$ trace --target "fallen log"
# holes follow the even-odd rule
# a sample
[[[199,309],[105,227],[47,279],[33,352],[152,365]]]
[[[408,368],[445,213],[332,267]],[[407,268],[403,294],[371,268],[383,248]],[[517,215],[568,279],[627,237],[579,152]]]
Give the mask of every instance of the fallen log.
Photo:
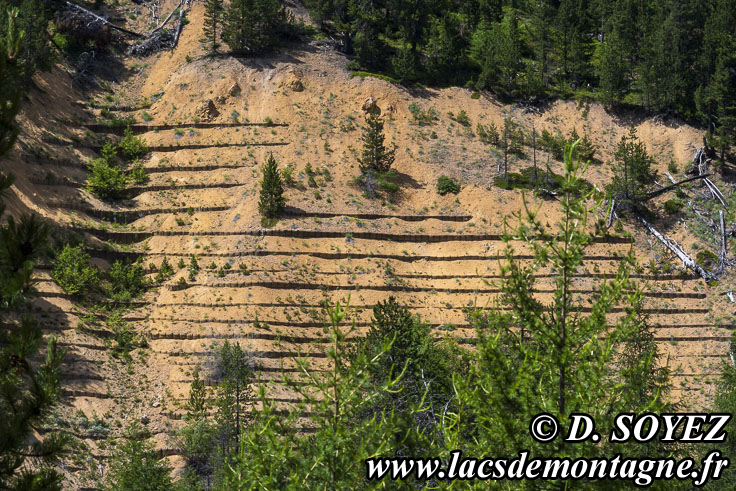
[[[705,179],[713,174],[702,174],[704,175],[699,175],[682,180],[673,184],[652,192],[645,197],[644,201],[647,201],[655,197],[665,193],[685,183],[700,179]]]
[[[64,0],[64,4],[70,7],[80,11],[86,15],[91,17],[97,21],[102,23],[108,26],[112,29],[134,36],[139,38],[143,38],[144,36],[140,34],[115,25],[109,22],[109,21],[102,17],[78,5],[67,0]]]
[[[716,276],[704,269],[699,265],[686,253],[682,249],[676,242],[663,236],[647,222],[644,218],[637,216],[638,220],[662,243],[682,261],[684,265],[694,271],[707,281],[715,280]]]

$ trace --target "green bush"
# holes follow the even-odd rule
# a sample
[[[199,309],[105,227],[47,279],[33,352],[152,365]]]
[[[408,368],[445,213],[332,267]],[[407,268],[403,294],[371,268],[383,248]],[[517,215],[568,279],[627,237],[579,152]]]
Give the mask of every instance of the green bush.
[[[671,215],[680,212],[684,206],[684,202],[680,199],[676,198],[668,199],[664,204],[664,209],[666,213]]]
[[[97,268],[90,264],[90,256],[84,250],[81,245],[72,247],[67,244],[61,252],[57,255],[52,271],[52,277],[59,285],[65,293],[77,296],[83,296],[87,294],[97,285],[99,278],[99,272]]]
[[[117,199],[125,197],[125,190],[127,182],[127,178],[124,172],[118,167],[103,157],[94,160],[91,167],[91,176],[88,177],[87,189],[96,196],[101,199]]]
[[[148,176],[144,167],[140,161],[136,161],[127,174],[127,178],[136,184],[143,184],[148,181]]]
[[[148,147],[140,138],[136,137],[128,127],[125,131],[123,137],[118,144],[118,148],[119,148],[123,157],[128,160],[135,160],[140,158],[148,152]]]
[[[700,250],[696,255],[696,262],[702,267],[706,269],[711,269],[717,265],[719,260],[718,256],[712,252],[708,250]]]
[[[441,175],[437,181],[437,189],[439,194],[442,195],[449,193],[457,194],[460,190],[460,186],[454,179],[444,175]]]
[[[140,261],[129,264],[125,264],[117,260],[113,265],[108,274],[110,283],[109,292],[112,299],[119,301],[126,301],[136,297],[142,293],[148,285],[149,281],[145,276],[145,272]]]

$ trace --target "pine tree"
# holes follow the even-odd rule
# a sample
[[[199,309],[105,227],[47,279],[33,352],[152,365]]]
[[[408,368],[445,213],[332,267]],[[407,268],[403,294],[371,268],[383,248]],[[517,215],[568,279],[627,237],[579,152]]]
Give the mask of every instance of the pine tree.
[[[172,489],[172,482],[165,461],[159,461],[158,456],[151,443],[146,440],[146,433],[137,422],[126,427],[123,440],[116,449],[110,464],[110,471],[107,477],[107,485],[104,489],[112,491],[128,491],[133,489],[149,491],[168,491]]]
[[[10,216],[0,227],[0,346],[0,489],[61,489],[62,477],[52,466],[67,442],[67,438],[55,432],[48,432],[39,440],[35,439],[58,399],[60,383],[58,370],[64,351],[58,347],[57,338],[52,336],[48,340],[45,354],[41,353],[42,333],[30,315],[21,313],[29,309],[28,301],[32,293],[34,264],[46,249],[49,232],[45,224],[34,215],[25,215],[17,221]],[[20,98],[19,72],[13,67],[25,35],[16,28],[18,9],[8,11],[8,30],[0,39],[0,156],[10,149],[19,130],[14,121]],[[12,175],[0,173],[0,218],[5,213],[5,205],[1,199],[15,179]]]
[[[218,411],[215,417],[217,428],[217,435],[220,447],[224,455],[228,455],[239,447],[240,435],[251,420],[250,409],[254,396],[251,386],[254,380],[255,368],[252,360],[239,344],[226,341],[217,351],[217,364],[214,376],[218,381],[216,406]]]
[[[649,187],[654,179],[654,172],[652,168],[653,160],[648,154],[644,145],[636,135],[636,130],[632,125],[628,135],[624,135],[619,142],[615,153],[614,178],[612,185],[612,191],[617,198],[634,202],[645,198]]]
[[[221,35],[221,31],[224,13],[224,4],[223,0],[206,0],[203,27],[203,36],[200,42],[210,45],[210,50],[215,53],[219,46],[219,39]]]
[[[404,373],[396,385],[398,390],[373,399],[372,407],[367,408],[363,417],[369,418],[384,412],[395,412],[409,437],[403,444],[402,454],[416,454],[419,447],[427,444],[427,440],[441,439],[441,417],[444,412],[455,409],[452,373],[463,373],[467,368],[465,352],[448,340],[439,341],[433,336],[431,326],[410,312],[408,308],[398,303],[393,296],[379,302],[373,307],[373,318],[370,329],[351,357],[356,358],[363,354],[371,357],[381,354],[386,344],[390,342],[390,348],[380,356],[377,363],[369,368],[373,383],[366,388],[366,398],[377,387],[381,386],[391,374]],[[412,409],[423,404],[428,410],[413,414]],[[416,437],[423,434],[423,438]]]
[[[200,377],[200,368],[198,364],[193,371],[193,380],[190,389],[189,399],[186,404],[187,415],[187,419],[192,420],[204,420],[207,414],[207,389],[204,382]]]
[[[275,219],[283,212],[285,205],[285,201],[283,185],[281,175],[278,169],[278,164],[271,153],[262,168],[263,176],[261,182],[260,196],[258,208],[261,215],[266,219]]]
[[[203,478],[207,481],[213,472],[215,460],[222,457],[222,455],[216,455],[215,436],[215,430],[208,419],[208,407],[207,390],[204,382],[200,377],[200,368],[198,364],[193,371],[193,379],[190,389],[189,398],[185,407],[187,413],[185,417],[186,423],[177,433],[176,441],[186,461],[190,476],[195,480]]]
[[[305,376],[296,379],[288,373],[283,374],[287,386],[306,401],[284,415],[269,397],[264,386],[259,389],[259,410],[255,411],[253,424],[242,434],[241,447],[228,465],[222,484],[224,489],[364,489],[366,485],[365,474],[365,459],[376,456],[393,455],[403,435],[394,412],[379,413],[372,418],[363,417],[371,408],[375,400],[397,390],[397,384],[401,377],[401,369],[397,368],[379,384],[373,384],[371,370],[390,348],[391,342],[386,342],[371,356],[364,352],[352,358],[352,344],[348,339],[357,334],[355,326],[346,328],[342,326],[348,314],[348,309],[339,303],[328,310],[325,341],[329,347],[326,351],[327,365],[314,366],[308,357],[299,356],[293,361]],[[305,424],[302,418],[306,410],[310,412],[309,435],[298,431]]]
[[[21,94],[20,74],[18,70],[17,59],[21,51],[23,41],[26,35],[24,31],[19,31],[17,25],[19,10],[15,8],[8,11],[8,23],[7,34],[3,40],[0,35],[0,155],[4,154],[13,146],[19,131],[15,118],[19,109]]]
[[[238,53],[257,54],[266,50],[274,45],[280,32],[287,20],[286,11],[279,0],[233,0],[227,9],[223,30],[223,39],[233,51]]]
[[[476,85],[480,88],[488,88],[497,90],[506,95],[511,95],[516,88],[517,81],[521,65],[521,44],[516,15],[511,11],[504,16],[504,20],[491,26],[485,25],[481,26],[474,34],[471,44],[471,58],[481,66],[481,72]]]
[[[363,128],[363,133],[362,137],[363,145],[362,156],[359,160],[361,172],[366,173],[370,172],[385,173],[389,171],[395,160],[395,145],[388,149],[385,144],[384,123],[377,111],[370,114],[366,117],[367,126]]]

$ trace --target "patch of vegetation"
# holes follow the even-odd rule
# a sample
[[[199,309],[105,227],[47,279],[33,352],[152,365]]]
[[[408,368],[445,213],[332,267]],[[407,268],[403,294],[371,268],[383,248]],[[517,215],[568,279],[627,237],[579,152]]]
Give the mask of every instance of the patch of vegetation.
[[[504,176],[497,176],[494,180],[494,185],[502,189],[510,190],[515,189],[543,189],[554,192],[560,190],[563,182],[564,177],[553,172],[548,172],[537,169],[535,178],[535,171],[534,167],[528,167],[517,173],[508,173],[508,179],[504,179]],[[576,194],[581,195],[588,192],[594,188],[589,182],[583,179],[578,179],[576,185],[577,185]]]
[[[424,110],[417,102],[413,102],[407,106],[412,115],[414,123],[420,126],[424,126],[434,124],[439,118],[439,113],[434,107]]]
[[[460,190],[460,186],[454,179],[444,175],[441,175],[437,180],[437,190],[440,195],[444,195],[448,193],[458,194]]]
[[[685,204],[684,201],[678,198],[674,198],[667,200],[664,204],[664,209],[666,213],[671,215],[679,213],[683,208]]]
[[[90,256],[81,245],[73,246],[66,244],[56,257],[52,271],[51,276],[66,294],[77,296],[84,296],[91,292],[97,285],[99,280],[99,271],[95,266],[90,263]]]

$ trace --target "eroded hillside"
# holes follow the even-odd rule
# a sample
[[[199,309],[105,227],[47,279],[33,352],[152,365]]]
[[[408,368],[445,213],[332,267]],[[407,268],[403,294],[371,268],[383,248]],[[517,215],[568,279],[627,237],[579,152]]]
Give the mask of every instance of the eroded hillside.
[[[128,365],[112,358],[106,328],[78,328],[87,312],[50,280],[48,267],[38,269],[40,296],[34,303],[47,331],[59,333],[68,353],[63,364],[63,413],[89,451],[72,459],[65,471],[74,486],[91,485],[110,447],[106,436],[116,436],[128,420],[144,418],[164,456],[179,462],[170,434],[180,423],[194,365],[206,364],[213,343],[232,338],[248,347],[263,368],[263,379],[278,378],[297,348],[320,360],[323,341],[320,301],[350,298],[357,327],[366,329],[372,305],[392,294],[435,327],[438,336],[474,337],[465,324],[464,307],[487,304],[495,297],[504,218],[522,206],[522,192],[494,186],[501,154],[478,138],[476,124],[502,126],[507,115],[528,129],[585,133],[598,145],[600,163],[591,164],[584,177],[601,190],[610,182],[614,147],[631,124],[656,160],[660,183],[674,161],[680,177],[702,143],[702,132],[678,121],[607,113],[602,106],[559,101],[539,111],[528,111],[464,89],[407,89],[373,77],[350,77],[345,58],[322,40],[284,49],[266,58],[207,57],[199,42],[203,7],[194,4],[176,50],[147,58],[123,60],[130,73],[105,91],[84,92],[60,68],[40,75],[23,108],[21,140],[3,166],[18,175],[10,211],[33,210],[84,238],[90,253],[104,269],[114,260],[142,258],[152,276],[165,257],[175,267],[175,275],[134,303],[124,316],[147,342]],[[683,268],[640,225],[628,220],[618,232],[589,246],[585,272],[575,281],[581,297],[594,293],[598,280],[615,270],[632,245],[643,267],[636,275],[647,288],[645,308],[657,326],[657,337],[673,374],[673,398],[694,409],[709,403],[718,364],[727,353],[732,317],[724,292],[732,288],[730,275],[713,287]],[[132,199],[119,202],[98,200],[85,189],[86,164],[105,140],[118,138],[117,129],[91,126],[103,119],[99,107],[107,105],[118,118],[134,116],[136,130],[152,149],[143,162],[150,180],[131,191]],[[353,182],[359,173],[357,156],[366,100],[373,98],[387,120],[386,134],[398,147],[395,164],[402,190],[393,201],[367,198]],[[271,152],[282,167],[293,162],[297,185],[287,188],[288,214],[272,228],[263,229],[257,209],[260,166]],[[687,218],[659,219],[654,225],[695,255],[695,248],[718,250]],[[442,173],[461,183],[461,193],[439,196],[435,182]],[[538,271],[540,298],[548,300],[555,271]],[[541,205],[542,222],[558,221],[558,203],[552,198]],[[512,172],[531,166],[533,155],[528,147],[524,156],[511,158]],[[438,119],[419,126],[412,112],[434,109]],[[287,406],[296,395],[283,387],[274,387],[272,396]],[[103,430],[93,434],[80,420],[100,420]],[[185,266],[194,254],[201,268],[192,278]],[[548,161],[547,153],[537,150],[540,168]],[[460,110],[466,111],[470,124],[456,121]],[[551,158],[551,170],[561,173],[561,163]],[[702,191],[694,184],[685,193],[695,196]],[[520,244],[515,253],[522,258],[529,253]]]

